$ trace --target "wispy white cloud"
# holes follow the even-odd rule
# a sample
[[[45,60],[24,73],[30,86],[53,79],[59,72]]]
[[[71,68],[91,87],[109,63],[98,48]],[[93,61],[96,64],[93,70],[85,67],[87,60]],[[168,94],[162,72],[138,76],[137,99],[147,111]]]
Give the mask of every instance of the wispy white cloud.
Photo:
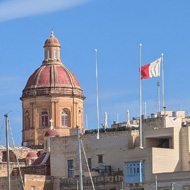
[[[67,9],[90,1],[91,0],[8,0],[1,3],[0,4],[0,22],[18,18],[47,13],[53,12],[55,11]]]

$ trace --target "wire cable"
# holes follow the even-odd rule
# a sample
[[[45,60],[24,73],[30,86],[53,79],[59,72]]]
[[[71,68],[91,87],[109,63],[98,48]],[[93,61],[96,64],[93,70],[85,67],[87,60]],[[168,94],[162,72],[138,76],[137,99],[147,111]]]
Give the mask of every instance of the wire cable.
[[[95,189],[92,177],[88,163],[85,151],[84,146],[81,138],[80,140],[82,147],[85,159],[87,166],[89,174],[91,181],[93,190],[95,190]]]

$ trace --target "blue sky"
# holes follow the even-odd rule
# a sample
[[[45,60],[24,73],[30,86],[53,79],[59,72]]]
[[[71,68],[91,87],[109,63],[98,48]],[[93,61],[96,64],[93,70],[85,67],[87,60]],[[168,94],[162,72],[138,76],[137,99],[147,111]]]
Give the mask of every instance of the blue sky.
[[[142,43],[142,66],[160,57],[161,53],[164,53],[165,89],[165,103],[168,110],[185,110],[188,116],[190,109],[190,99],[189,95],[190,91],[188,82],[190,77],[189,73],[190,67],[190,2],[186,0],[182,1],[156,0],[158,1],[146,0],[72,0],[67,1],[59,0],[0,0],[0,62],[1,66],[0,73],[1,90],[0,91],[0,144],[5,144],[4,114],[10,111],[9,116],[10,122],[13,130],[13,134],[17,145],[21,143],[22,118],[21,101],[18,99],[22,96],[22,91],[29,77],[36,68],[40,67],[43,60],[43,47],[45,40],[49,37],[52,27],[56,36],[60,41],[62,46],[61,51],[61,58],[65,66],[69,68],[77,77],[86,97],[85,104],[85,112],[88,116],[88,124],[89,128],[96,128],[96,90],[95,67],[95,55],[94,48],[98,49],[99,94],[100,119],[100,123],[103,123],[104,112],[108,112],[108,122],[109,126],[118,118],[119,122],[126,121],[126,110],[129,109],[131,117],[139,115],[139,44]],[[161,81],[161,77],[142,81],[143,98],[143,102],[147,102],[147,110],[148,114],[156,112],[157,92],[157,81]]]

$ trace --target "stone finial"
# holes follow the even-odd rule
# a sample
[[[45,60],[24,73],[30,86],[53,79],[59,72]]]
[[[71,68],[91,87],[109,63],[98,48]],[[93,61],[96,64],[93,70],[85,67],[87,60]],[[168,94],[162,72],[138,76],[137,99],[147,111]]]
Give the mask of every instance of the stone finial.
[[[52,28],[51,32],[51,36],[54,36],[54,33]]]
[[[51,130],[54,129],[53,125],[53,121],[52,117],[50,121],[51,125],[50,128]]]

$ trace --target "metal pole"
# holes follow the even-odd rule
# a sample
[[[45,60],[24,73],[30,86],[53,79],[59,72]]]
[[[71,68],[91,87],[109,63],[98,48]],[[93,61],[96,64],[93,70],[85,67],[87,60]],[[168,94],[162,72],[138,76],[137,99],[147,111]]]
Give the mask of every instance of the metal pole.
[[[157,179],[157,175],[155,175],[155,190],[158,190]]]
[[[97,128],[98,132],[97,135],[97,139],[99,139],[99,105],[98,90],[98,75],[97,60],[97,49],[95,49],[96,64],[96,86],[97,100]]]
[[[139,128],[140,132],[140,137],[139,135],[140,139],[140,148],[144,147],[142,145],[142,116],[141,118],[142,114],[142,96],[141,81],[141,52],[142,44],[139,45],[140,49],[140,78],[139,76],[140,81],[139,79],[140,85],[140,106],[139,104],[140,108],[140,116],[139,120],[140,118],[139,126],[140,124]]]
[[[164,73],[163,62],[163,58],[164,54],[162,52],[161,56],[162,64],[162,110],[164,111],[165,104],[164,101]]]
[[[92,177],[88,163],[88,162],[85,151],[84,146],[81,138],[81,143],[84,155],[87,166],[87,167],[89,174],[92,185],[93,190],[95,190],[95,189]]]
[[[174,190],[174,183],[172,181],[171,186],[171,190]]]
[[[124,190],[123,185],[123,180],[121,185],[122,187],[122,189],[120,190]]]
[[[10,171],[9,156],[9,142],[8,127],[8,115],[6,114],[4,115],[5,119],[6,131],[6,144],[7,158],[7,178],[8,182],[7,180],[8,186],[8,190],[11,190],[10,181]]]
[[[146,101],[144,104],[144,113],[146,119]]]
[[[83,190],[83,186],[82,171],[82,165],[81,156],[81,152],[80,137],[80,133],[78,125],[77,127],[77,132],[78,146],[78,154],[79,168],[79,180],[80,190]]]
[[[158,80],[157,84],[158,92],[158,112],[160,112],[160,82]]]

